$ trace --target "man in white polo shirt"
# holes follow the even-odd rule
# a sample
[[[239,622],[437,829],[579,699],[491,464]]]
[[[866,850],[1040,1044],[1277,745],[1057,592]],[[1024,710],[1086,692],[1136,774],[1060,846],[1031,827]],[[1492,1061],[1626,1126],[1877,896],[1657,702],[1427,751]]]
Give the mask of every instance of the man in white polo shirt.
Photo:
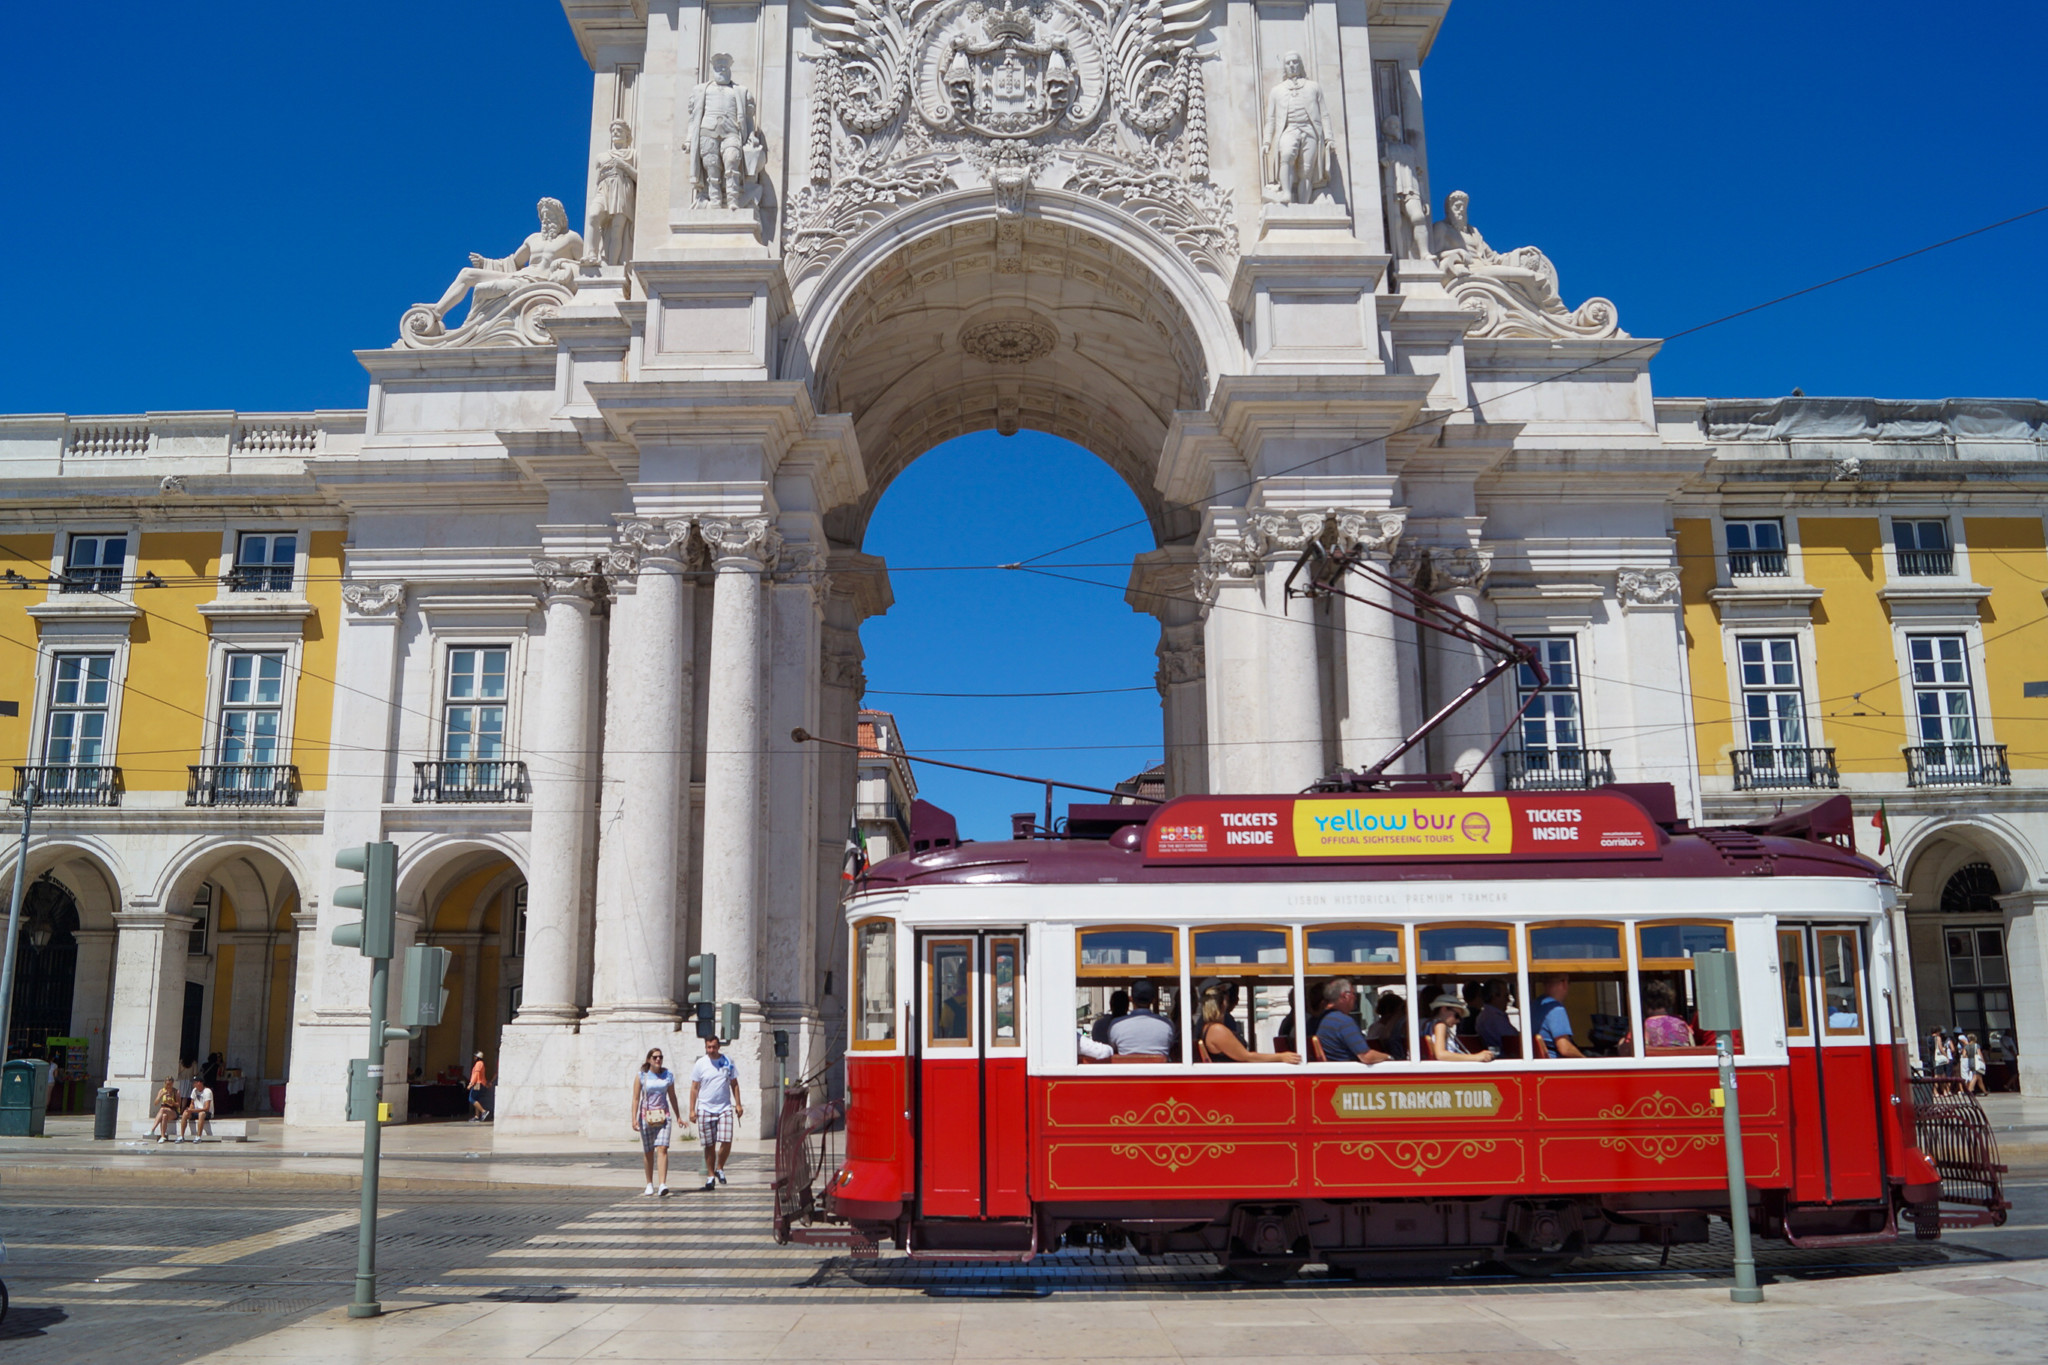
[[[744,1108],[739,1096],[736,1068],[731,1060],[723,1056],[721,1041],[715,1037],[704,1039],[705,1055],[694,1063],[691,1073],[690,1109],[695,1113],[705,1154],[706,1178],[703,1189],[712,1190],[727,1182],[725,1168],[739,1117],[743,1116]]]

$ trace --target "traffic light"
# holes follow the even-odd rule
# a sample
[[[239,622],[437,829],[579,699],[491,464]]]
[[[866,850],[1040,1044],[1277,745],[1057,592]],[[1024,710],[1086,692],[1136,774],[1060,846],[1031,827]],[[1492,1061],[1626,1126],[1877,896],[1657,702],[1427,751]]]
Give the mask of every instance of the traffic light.
[[[332,942],[338,946],[355,947],[367,958],[391,959],[395,948],[395,901],[396,845],[388,841],[343,848],[335,857],[336,866],[347,871],[364,873],[364,882],[338,886],[332,898],[334,905],[363,911],[361,922],[337,926],[332,933]]]
[[[435,1025],[442,1020],[448,993],[442,983],[452,961],[452,951],[442,947],[416,944],[408,948],[405,963],[404,997],[398,1022],[401,1027],[414,1028]]]
[[[700,1039],[707,1039],[717,1036],[716,1006],[711,1001],[704,1001],[694,1005],[696,1036]]]
[[[708,953],[689,957],[687,961],[686,994],[686,1003],[692,1006],[716,1002],[716,955]]]
[[[738,1002],[727,1002],[721,1006],[718,1035],[722,1041],[729,1042],[738,1038],[740,1031],[740,1008]]]

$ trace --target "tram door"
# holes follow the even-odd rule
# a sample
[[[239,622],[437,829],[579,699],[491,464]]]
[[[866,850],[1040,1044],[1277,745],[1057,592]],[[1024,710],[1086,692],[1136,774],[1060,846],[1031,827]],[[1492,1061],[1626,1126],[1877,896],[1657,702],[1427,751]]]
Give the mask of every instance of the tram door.
[[[920,1209],[925,1217],[1019,1218],[1028,1216],[1026,1085],[1023,1000],[1023,935],[1015,930],[921,935],[918,1120]]]
[[[1795,1198],[1805,1203],[1878,1199],[1883,1193],[1880,1116],[1873,1058],[1874,1036],[1862,930],[1856,926],[1782,925],[1778,931],[1781,986],[1784,991],[1793,1104],[1796,1157]]]

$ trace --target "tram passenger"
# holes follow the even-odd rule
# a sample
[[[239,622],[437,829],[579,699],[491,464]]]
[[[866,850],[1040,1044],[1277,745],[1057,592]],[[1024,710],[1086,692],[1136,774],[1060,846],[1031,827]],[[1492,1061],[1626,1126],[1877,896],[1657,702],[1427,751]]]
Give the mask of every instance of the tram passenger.
[[[1202,991],[1198,1040],[1211,1062],[1272,1062],[1298,1064],[1303,1060],[1297,1052],[1262,1053],[1248,1049],[1241,1040],[1232,1019],[1238,996],[1237,983],[1216,981]]]
[[[1483,984],[1481,992],[1481,1005],[1477,1013],[1476,1030],[1484,1046],[1500,1057],[1512,1053],[1520,1055],[1520,1033],[1506,1011],[1510,996],[1507,981],[1494,977]]]
[[[1130,993],[1122,989],[1116,989],[1110,994],[1108,1012],[1095,1020],[1091,1029],[1091,1037],[1098,1043],[1110,1043],[1109,1035],[1114,1023],[1126,1015],[1130,1007]]]
[[[1392,990],[1381,992],[1375,1004],[1375,1021],[1364,1032],[1370,1046],[1396,1060],[1408,1060],[1408,1042],[1406,1000]]]
[[[1391,1060],[1391,1054],[1375,1049],[1354,1018],[1359,992],[1348,978],[1335,978],[1324,987],[1325,1008],[1315,1028],[1315,1037],[1322,1047],[1324,1060],[1331,1062],[1353,1062],[1369,1065]]]
[[[1463,1000],[1457,995],[1447,992],[1435,998],[1431,1006],[1433,1018],[1430,1029],[1431,1060],[1442,1062],[1453,1061],[1492,1062],[1496,1054],[1489,1048],[1476,1053],[1468,1052],[1459,1035],[1460,1026],[1470,1011]]]
[[[1568,975],[1555,975],[1548,980],[1544,992],[1536,1002],[1533,1019],[1535,1033],[1548,1048],[1549,1055],[1562,1058],[1582,1059],[1586,1056],[1573,1037],[1574,1029],[1565,1001],[1570,983]]]
[[[1675,1013],[1676,993],[1668,980],[1656,978],[1646,981],[1643,986],[1644,1017],[1644,1042],[1649,1049],[1691,1047],[1697,1044],[1691,1027]]]
[[[1130,1009],[1112,1022],[1105,1039],[1117,1055],[1155,1056],[1163,1060],[1173,1057],[1174,1033],[1173,1025],[1156,1011],[1159,989],[1156,983],[1142,978],[1132,986],[1130,993]]]

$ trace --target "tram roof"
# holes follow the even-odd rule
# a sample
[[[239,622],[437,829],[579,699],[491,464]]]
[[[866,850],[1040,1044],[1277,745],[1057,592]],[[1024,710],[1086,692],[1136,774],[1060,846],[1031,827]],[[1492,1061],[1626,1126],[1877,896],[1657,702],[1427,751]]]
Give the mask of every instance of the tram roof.
[[[887,859],[865,872],[861,890],[953,884],[1154,884],[1472,880],[1638,879],[1773,876],[1853,878],[1889,882],[1887,870],[1850,848],[1850,799],[1841,795],[1758,823],[1696,828],[1676,818],[1668,785],[1642,784],[1595,792],[1456,794],[1396,792],[1181,797],[1159,805],[1074,806],[1058,835],[984,842],[955,841],[951,816],[923,801],[913,816],[913,851]],[[1418,812],[1459,821],[1478,812],[1481,839],[1458,833],[1459,840],[1491,849],[1479,855],[1345,845],[1324,831],[1365,829],[1368,817],[1406,816],[1411,831]],[[1534,832],[1561,827],[1535,818],[1574,811],[1588,834],[1574,848]],[[1273,832],[1274,841],[1249,845],[1223,842],[1228,832]],[[1639,830],[1639,839],[1616,832],[1612,848],[1596,847],[1607,827]]]

